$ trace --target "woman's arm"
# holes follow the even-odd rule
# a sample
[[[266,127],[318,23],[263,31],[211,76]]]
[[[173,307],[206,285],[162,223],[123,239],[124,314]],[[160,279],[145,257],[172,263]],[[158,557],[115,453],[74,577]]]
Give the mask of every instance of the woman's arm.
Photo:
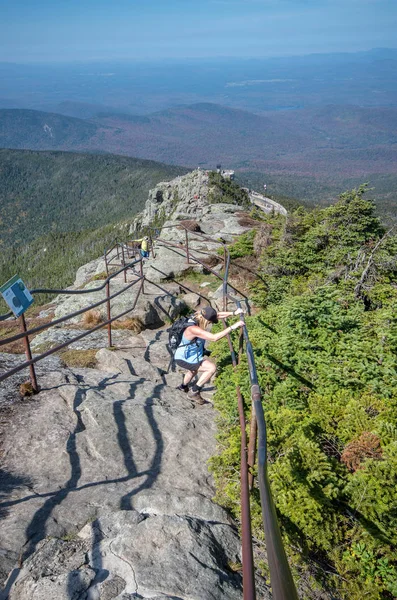
[[[244,326],[244,321],[239,321],[233,325],[228,327],[224,330],[216,334],[213,334],[197,326],[191,326],[186,329],[184,333],[185,337],[190,340],[197,338],[203,339],[209,341],[215,342],[223,338],[233,330],[238,328]]]
[[[236,316],[242,314],[244,314],[244,311],[240,308],[241,309],[237,309],[234,311],[221,311],[217,313],[218,318],[223,319],[223,318],[227,318],[231,316]]]

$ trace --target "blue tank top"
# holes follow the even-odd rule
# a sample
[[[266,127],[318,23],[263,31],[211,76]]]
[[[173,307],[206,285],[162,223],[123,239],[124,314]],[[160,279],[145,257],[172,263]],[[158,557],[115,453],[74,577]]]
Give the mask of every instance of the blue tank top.
[[[193,339],[195,340],[188,340],[183,333],[181,342],[176,351],[175,350],[174,360],[181,360],[186,362],[190,364],[195,364],[203,360],[203,354],[204,350],[205,340],[198,338]]]

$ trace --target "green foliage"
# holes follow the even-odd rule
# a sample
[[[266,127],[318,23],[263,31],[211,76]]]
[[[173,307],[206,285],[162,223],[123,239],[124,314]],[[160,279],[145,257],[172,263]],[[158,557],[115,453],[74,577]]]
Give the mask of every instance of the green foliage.
[[[237,240],[233,244],[229,246],[230,256],[232,259],[245,257],[246,256],[250,256],[254,254],[254,248],[253,244],[256,232],[255,230],[252,230],[239,236]]]
[[[5,248],[11,244],[22,245],[48,233],[76,231],[87,229],[94,229],[132,217],[136,213],[142,210],[150,189],[159,182],[186,173],[185,169],[163,165],[155,162],[112,155],[97,155],[60,152],[41,152],[14,150],[0,150],[0,196],[2,208],[0,222],[0,247]]]
[[[256,299],[263,307],[259,314],[246,320],[254,349],[267,424],[270,481],[289,555],[298,573],[305,565],[335,597],[346,599],[385,599],[395,597],[397,576],[397,519],[395,497],[397,482],[397,376],[396,368],[397,342],[397,302],[395,292],[397,273],[397,238],[391,235],[384,239],[372,256],[373,250],[384,234],[371,201],[364,200],[364,187],[343,194],[335,206],[308,213],[300,209],[288,217],[287,221],[269,215],[268,223],[272,228],[271,241],[262,248],[260,272],[262,279],[254,283]],[[221,454],[213,460],[212,466],[218,486],[218,499],[239,515],[239,482],[235,474],[239,464],[239,436],[233,382],[237,379],[245,397],[250,398],[248,375],[244,364],[233,374],[227,344],[222,340],[213,349],[222,370],[217,379],[216,403],[220,412],[219,423]],[[254,536],[263,539],[258,494],[254,491],[253,500]],[[364,294],[356,295],[354,290],[371,256],[372,263]],[[380,441],[377,453],[361,442],[369,437]]]
[[[237,204],[245,208],[251,207],[251,204],[247,192],[240,187],[237,183],[227,178],[225,178],[219,173],[213,171],[209,173],[209,184],[210,188],[209,199],[211,203],[218,203]]]
[[[0,281],[4,282],[16,274],[21,276],[28,288],[64,288],[72,284],[75,278],[77,269],[83,264],[97,258],[118,239],[123,239],[126,234],[126,228],[122,225],[109,225],[99,229],[55,234],[53,233],[37,239],[21,248],[13,247],[4,251],[0,255]],[[35,303],[44,303],[54,298],[47,294],[41,294],[35,297]],[[0,304],[0,312],[5,313],[9,310],[1,299]]]

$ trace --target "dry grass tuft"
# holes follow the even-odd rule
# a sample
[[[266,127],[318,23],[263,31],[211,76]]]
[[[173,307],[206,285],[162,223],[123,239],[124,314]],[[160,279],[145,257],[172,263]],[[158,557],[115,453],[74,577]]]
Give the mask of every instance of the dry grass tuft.
[[[92,309],[84,313],[82,320],[84,325],[87,326],[94,326],[99,324],[103,322],[103,318],[99,310],[96,310]]]
[[[142,321],[139,317],[134,317],[119,321],[114,321],[112,325],[113,329],[125,329],[131,331],[135,334],[139,334],[144,328],[144,325]]]
[[[31,382],[29,381],[25,381],[27,382],[22,383],[19,388],[19,391],[22,397],[28,397],[33,395],[34,393],[33,387]]]
[[[99,349],[89,349],[85,350],[68,350],[60,353],[60,357],[64,364],[69,367],[93,368],[97,365],[96,355]]]
[[[185,228],[189,231],[194,232],[202,232],[200,225],[197,221],[193,220],[183,220],[179,222]]]

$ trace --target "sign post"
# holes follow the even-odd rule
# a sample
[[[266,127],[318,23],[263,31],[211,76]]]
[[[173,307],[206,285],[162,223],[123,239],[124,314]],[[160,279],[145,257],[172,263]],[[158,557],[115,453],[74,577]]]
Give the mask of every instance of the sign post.
[[[33,303],[34,299],[20,277],[16,275],[0,287],[0,292],[7,304],[14,314],[19,319],[22,333],[26,334],[27,328],[24,313],[29,307]],[[33,391],[35,393],[39,392],[34,366],[35,365],[31,364],[29,366],[31,382]],[[25,353],[28,361],[32,361],[32,357],[28,335],[24,335],[24,339]]]

